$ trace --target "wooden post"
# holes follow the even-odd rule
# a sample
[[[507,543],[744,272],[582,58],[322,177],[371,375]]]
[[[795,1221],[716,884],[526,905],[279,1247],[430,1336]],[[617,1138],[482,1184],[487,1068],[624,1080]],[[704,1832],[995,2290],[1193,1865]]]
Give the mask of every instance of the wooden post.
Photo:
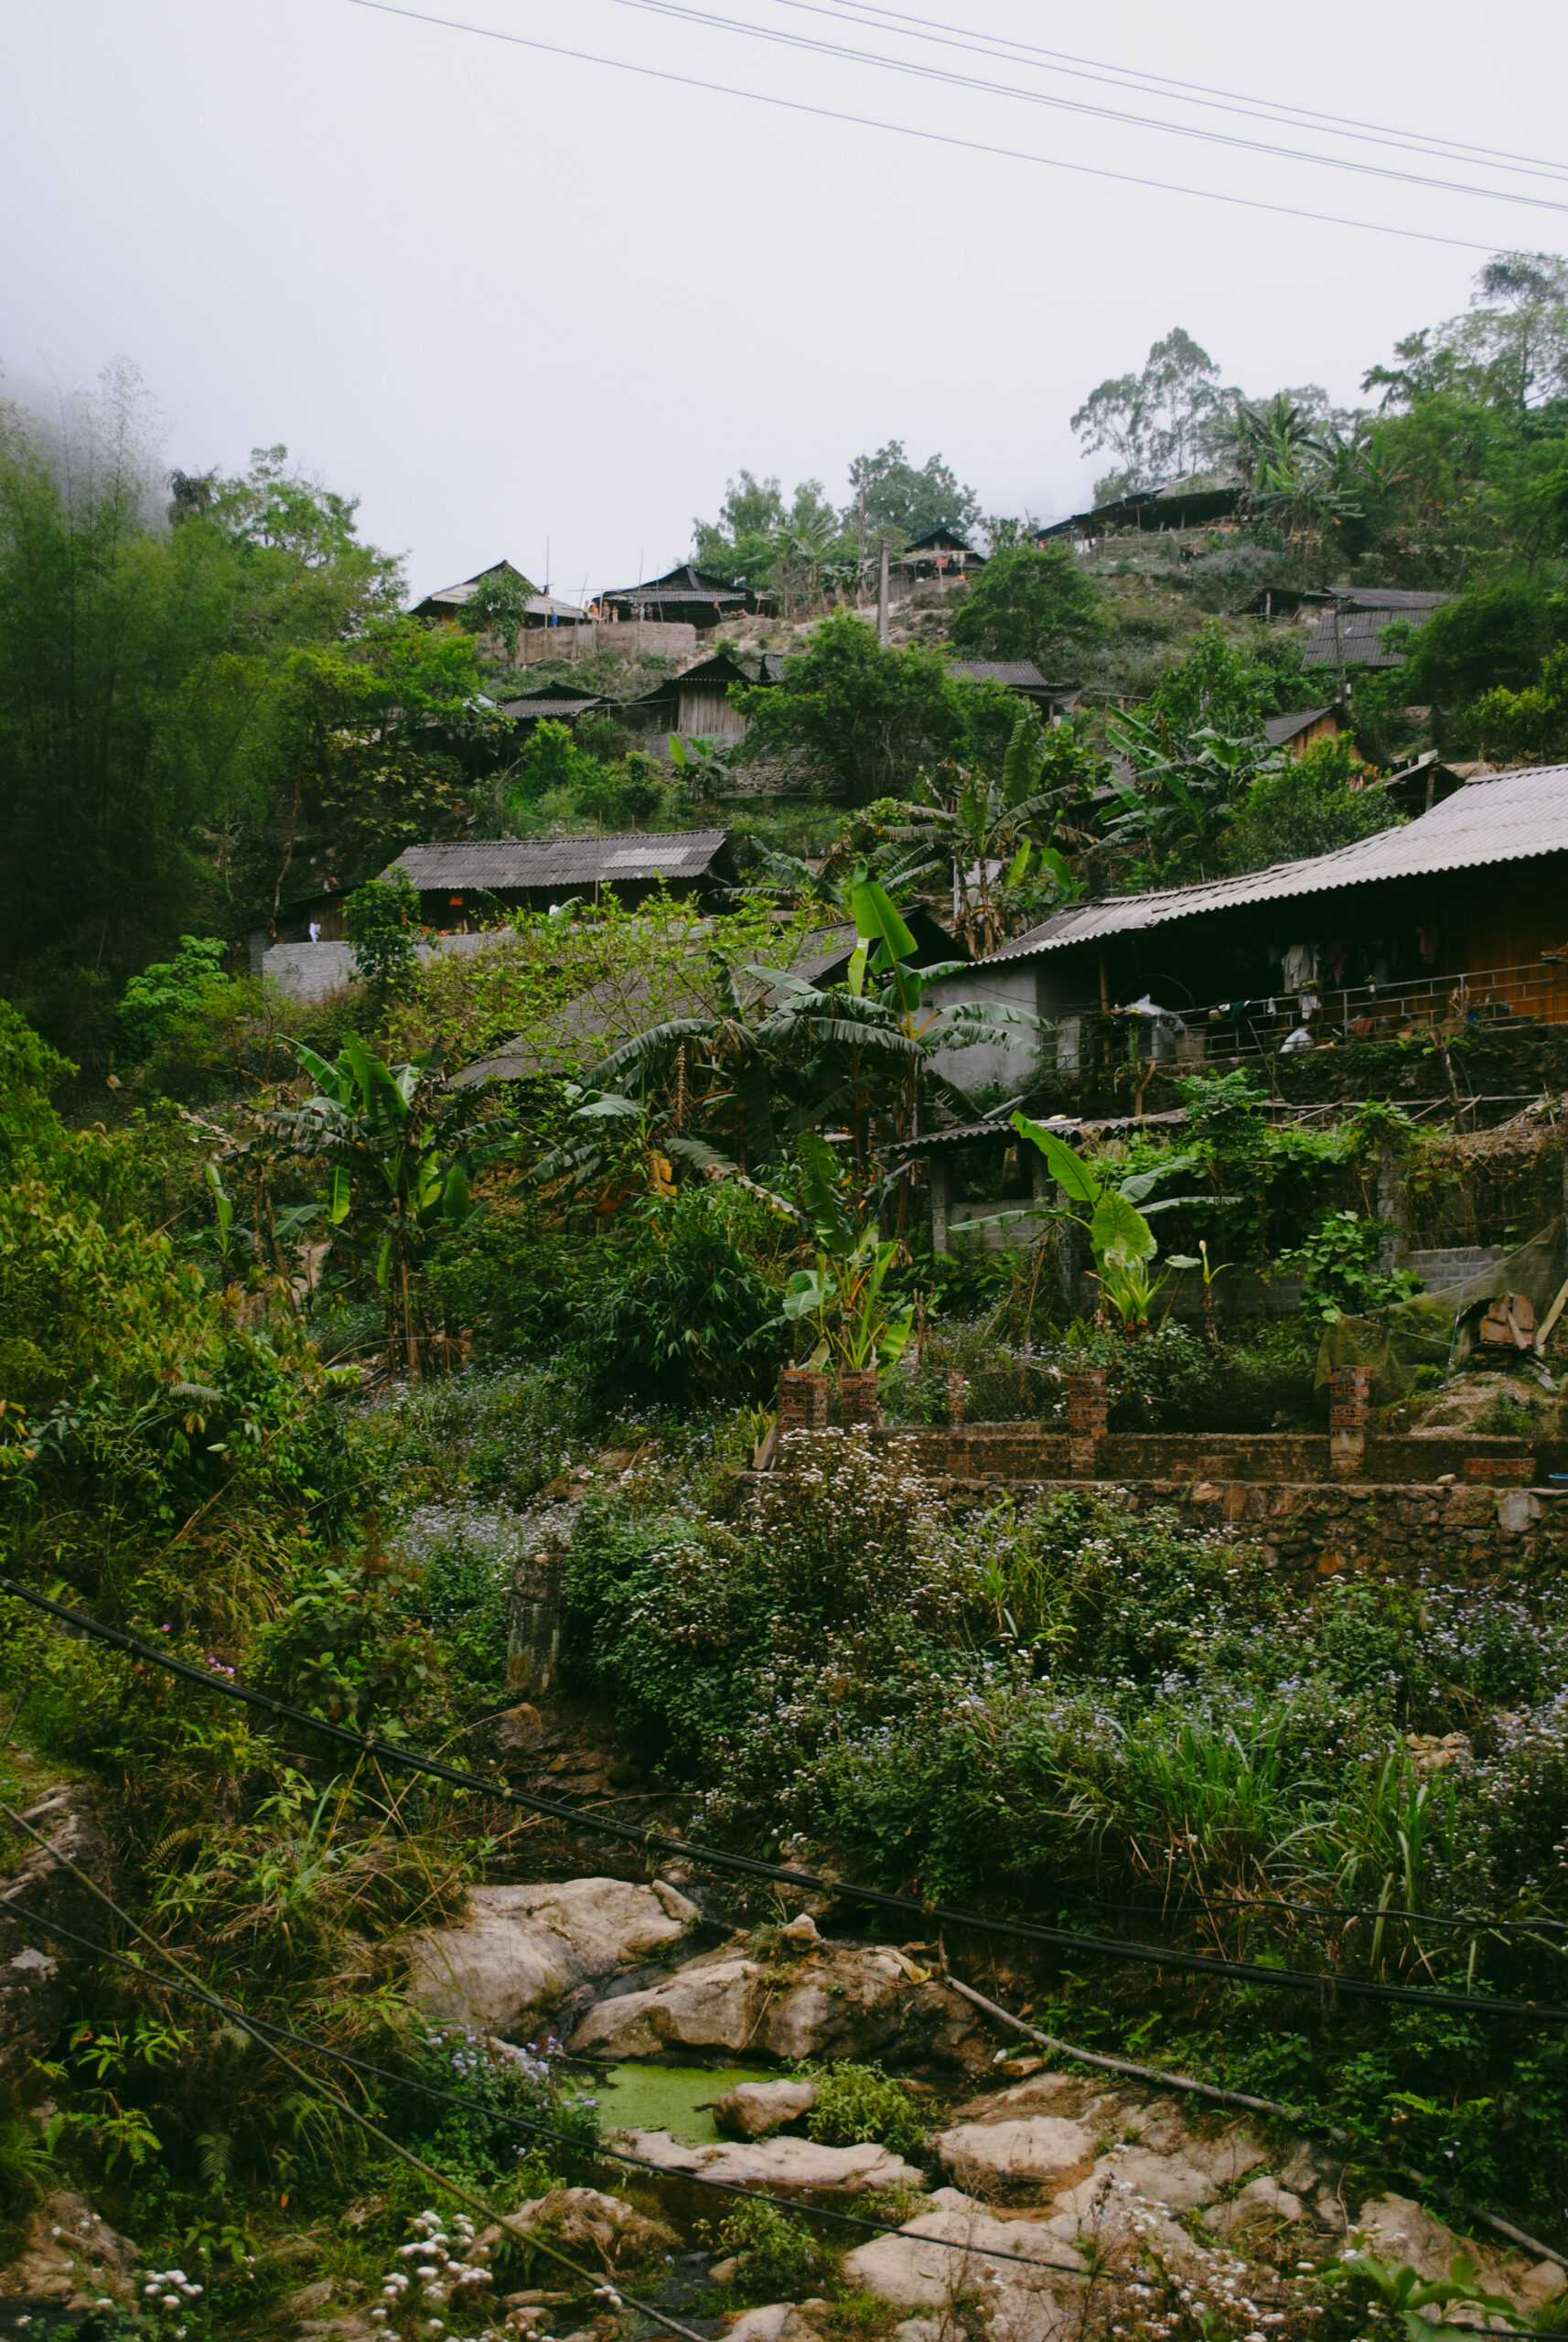
[[[939,1150],[932,1150],[929,1160],[929,1196],[931,1217],[931,1239],[933,1254],[946,1254],[949,1250],[948,1207],[948,1176],[946,1160]]]
[[[877,627],[879,646],[886,648],[888,640],[889,613],[889,564],[887,541],[885,533],[880,540],[880,554]]]

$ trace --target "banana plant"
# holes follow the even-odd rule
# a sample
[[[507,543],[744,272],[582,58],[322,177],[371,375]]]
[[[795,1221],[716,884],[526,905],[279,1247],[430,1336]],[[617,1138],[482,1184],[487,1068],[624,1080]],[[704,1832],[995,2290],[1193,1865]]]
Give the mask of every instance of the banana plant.
[[[857,1228],[844,1206],[832,1152],[817,1131],[801,1132],[796,1146],[802,1199],[818,1247],[814,1266],[792,1273],[783,1302],[783,1315],[789,1323],[811,1322],[818,1337],[807,1362],[817,1369],[834,1358],[844,1370],[894,1365],[908,1344],[913,1322],[913,1302],[895,1310],[884,1295],[885,1281],[901,1249],[897,1240],[881,1240],[875,1219]]]
[[[352,1035],[333,1064],[302,1043],[291,1044],[299,1065],[317,1087],[300,1107],[268,1118],[296,1153],[325,1158],[328,1171],[322,1203],[335,1238],[373,1261],[373,1277],[384,1298],[390,1349],[418,1377],[423,1328],[415,1274],[438,1237],[475,1225],[489,1207],[470,1193],[474,1174],[513,1143],[516,1129],[499,1118],[482,1116],[482,1092],[449,1093],[441,1081],[438,1051],[428,1051],[398,1066],[389,1066]]]

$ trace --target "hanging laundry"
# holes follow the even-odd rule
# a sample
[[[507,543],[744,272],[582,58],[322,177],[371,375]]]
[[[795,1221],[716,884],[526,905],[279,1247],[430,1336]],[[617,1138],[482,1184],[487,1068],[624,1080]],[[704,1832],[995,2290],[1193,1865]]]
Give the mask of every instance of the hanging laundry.
[[[1348,957],[1348,947],[1343,941],[1334,941],[1327,946],[1324,957],[1334,983],[1337,986],[1341,982]]]
[[[1300,992],[1316,981],[1317,970],[1317,950],[1316,945],[1307,941],[1291,944],[1283,953],[1282,974],[1283,989],[1288,992]]]

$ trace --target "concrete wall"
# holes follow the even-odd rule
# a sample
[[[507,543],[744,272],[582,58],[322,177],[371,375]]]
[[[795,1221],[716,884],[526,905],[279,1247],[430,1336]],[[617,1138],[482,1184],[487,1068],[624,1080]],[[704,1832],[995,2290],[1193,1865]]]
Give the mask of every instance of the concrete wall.
[[[938,1048],[931,1061],[937,1072],[968,1095],[996,1088],[1021,1092],[1035,1078],[1045,1037],[1025,1026],[968,1048]],[[977,1001],[992,1001],[1036,1015],[1037,982],[1033,962],[982,964],[931,986],[926,997],[936,1007],[948,1008]]]
[[[560,658],[585,657],[595,651],[613,651],[629,659],[646,656],[694,659],[698,646],[698,629],[689,622],[607,621],[527,629],[519,636],[517,665],[526,665]]]
[[[1108,1434],[1095,1444],[1095,1478],[1112,1482],[1149,1480],[1174,1487],[1211,1480],[1240,1484],[1280,1484],[1327,1480],[1330,1442],[1325,1434]],[[931,1477],[972,1481],[1050,1482],[1070,1478],[1068,1428],[1026,1423],[881,1428],[873,1436],[879,1442],[909,1441],[918,1468]],[[1467,1458],[1515,1463],[1531,1456],[1531,1449],[1520,1440],[1469,1436],[1454,1438],[1368,1437],[1362,1477],[1408,1488],[1432,1486],[1450,1476],[1462,1483]],[[1531,1468],[1541,1477],[1553,1467],[1557,1450],[1536,1450]]]

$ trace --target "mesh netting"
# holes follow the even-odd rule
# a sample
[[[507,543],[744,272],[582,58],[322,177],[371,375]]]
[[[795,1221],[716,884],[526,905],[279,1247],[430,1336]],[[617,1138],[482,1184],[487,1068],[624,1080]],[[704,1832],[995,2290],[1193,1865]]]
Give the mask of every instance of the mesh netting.
[[[1370,1367],[1372,1403],[1382,1406],[1408,1395],[1423,1365],[1447,1371],[1475,1347],[1477,1327],[1486,1302],[1504,1294],[1525,1295],[1541,1323],[1563,1287],[1565,1279],[1563,1223],[1560,1217],[1497,1262],[1457,1273],[1455,1283],[1365,1316],[1346,1316],[1326,1329],[1318,1356],[1316,1385],[1321,1390],[1337,1366],[1359,1365]]]

